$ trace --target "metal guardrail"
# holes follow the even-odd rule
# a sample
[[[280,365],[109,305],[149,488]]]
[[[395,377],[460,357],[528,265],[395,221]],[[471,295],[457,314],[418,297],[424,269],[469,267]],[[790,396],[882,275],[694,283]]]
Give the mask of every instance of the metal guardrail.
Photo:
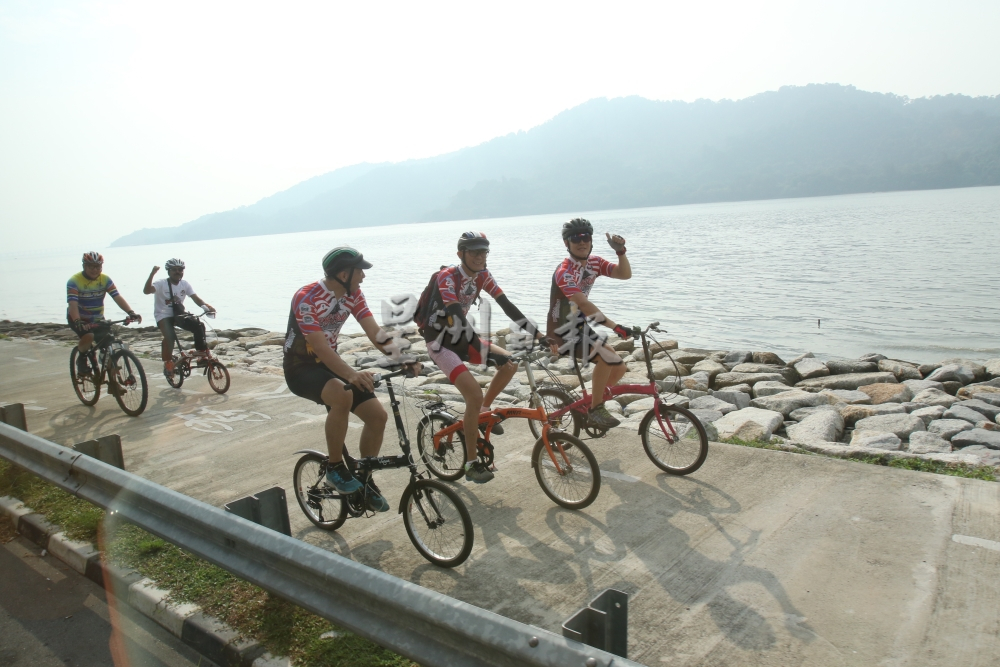
[[[642,667],[634,662],[499,615],[373,569],[317,547],[273,531],[65,447],[0,422],[0,455],[42,478],[266,590],[421,664],[511,667]]]

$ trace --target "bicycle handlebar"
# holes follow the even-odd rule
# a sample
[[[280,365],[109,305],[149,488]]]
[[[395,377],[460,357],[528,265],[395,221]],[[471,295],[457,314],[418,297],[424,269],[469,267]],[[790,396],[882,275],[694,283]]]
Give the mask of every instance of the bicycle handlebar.
[[[388,373],[374,373],[372,376],[373,382],[375,387],[378,387],[381,383],[383,381],[402,376],[413,377],[417,377],[407,366],[410,364],[406,364],[398,370]],[[354,385],[345,382],[344,390],[346,391],[351,389]]]

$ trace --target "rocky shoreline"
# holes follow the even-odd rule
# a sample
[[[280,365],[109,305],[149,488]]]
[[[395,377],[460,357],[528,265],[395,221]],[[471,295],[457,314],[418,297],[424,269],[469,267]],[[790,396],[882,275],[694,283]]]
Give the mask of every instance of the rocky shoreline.
[[[670,402],[691,409],[708,428],[711,440],[736,438],[741,440],[773,442],[785,449],[800,449],[838,456],[870,455],[915,458],[969,465],[1000,466],[1000,358],[983,362],[950,358],[939,363],[917,364],[872,353],[856,359],[820,359],[807,352],[787,362],[771,352],[679,348],[676,341],[663,341],[653,360],[653,374],[661,391],[672,394]],[[281,376],[283,333],[251,328],[219,331],[210,344],[233,372]],[[410,352],[427,365],[421,378],[406,382],[408,396],[441,400],[457,411],[464,410],[459,393],[429,361],[424,341],[412,336]],[[76,338],[65,324],[28,324],[0,320],[0,333],[11,338],[73,342]],[[377,368],[382,357],[363,334],[342,335],[339,353],[349,363],[360,368]],[[642,416],[652,406],[652,397],[622,396],[606,405],[623,422],[619,428],[636,429]],[[608,341],[629,366],[623,383],[646,383],[646,366],[634,340],[623,341],[613,336]],[[160,333],[154,326],[125,329],[123,337],[137,353],[158,360]],[[541,361],[549,372],[535,371],[538,382],[556,381],[571,388],[579,383],[568,360]],[[526,373],[519,371],[496,404],[522,405],[529,397]],[[494,372],[491,368],[470,368],[484,387]],[[492,338],[503,347],[509,338],[508,330],[501,330]]]

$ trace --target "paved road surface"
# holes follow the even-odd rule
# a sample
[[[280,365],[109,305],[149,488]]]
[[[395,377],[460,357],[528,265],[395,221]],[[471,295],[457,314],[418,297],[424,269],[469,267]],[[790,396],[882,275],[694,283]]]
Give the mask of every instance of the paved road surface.
[[[14,534],[9,522],[4,518],[0,527],[0,662],[3,667],[103,667],[115,664],[133,667],[213,667],[212,663],[148,619],[126,607],[110,608],[103,589],[51,556],[43,555],[36,545]],[[122,659],[113,661],[111,645]],[[119,632],[112,633],[112,618]]]
[[[600,498],[583,512],[555,507],[541,492],[527,461],[533,443],[525,423],[506,423],[507,435],[497,437],[498,479],[484,486],[456,485],[468,505],[477,529],[475,551],[464,566],[445,572],[425,562],[412,547],[395,512],[370,519],[353,519],[332,535],[312,527],[294,504],[290,509],[294,536],[371,566],[507,616],[558,632],[561,622],[608,586],[630,593],[629,657],[649,665],[815,665],[990,665],[1000,663],[1000,484],[905,471],[818,457],[713,444],[704,468],[686,479],[663,475],[647,460],[635,435],[621,430],[591,444],[605,474]],[[64,445],[114,432],[122,435],[127,470],[217,506],[276,484],[290,488],[296,449],[322,447],[323,409],[289,394],[280,377],[238,375],[228,395],[214,395],[203,378],[191,378],[179,392],[153,375],[149,409],[139,418],[127,418],[108,396],[91,409],[77,403],[67,378],[68,348],[35,342],[0,341],[0,401],[27,403],[30,431]],[[377,479],[390,499],[397,498],[407,478],[404,471],[382,471]],[[396,437],[389,431],[383,451],[397,452]],[[348,430],[348,445],[355,453],[359,427]]]

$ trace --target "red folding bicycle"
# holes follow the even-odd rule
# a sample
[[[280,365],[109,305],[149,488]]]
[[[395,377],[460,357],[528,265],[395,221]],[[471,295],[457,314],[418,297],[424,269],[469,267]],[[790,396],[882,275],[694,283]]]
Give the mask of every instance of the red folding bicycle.
[[[605,400],[628,394],[641,394],[653,397],[653,405],[640,422],[638,430],[644,450],[652,462],[663,471],[675,475],[687,475],[699,469],[707,458],[708,440],[706,429],[694,414],[680,406],[668,404],[661,395],[653,374],[650,341],[669,356],[669,352],[649,335],[650,331],[666,333],[659,329],[659,322],[653,322],[644,331],[638,327],[632,329],[633,335],[640,339],[647,371],[648,384],[622,384],[605,388]],[[603,437],[607,432],[587,425],[592,396],[588,393],[579,364],[574,360],[574,370],[580,382],[582,397],[557,380],[552,373],[546,370],[555,386],[546,386],[537,390],[537,398],[543,402],[549,426],[579,436],[581,429],[594,438]],[[537,438],[545,424],[533,419],[528,425]],[[533,382],[530,365],[526,364],[529,377]]]

